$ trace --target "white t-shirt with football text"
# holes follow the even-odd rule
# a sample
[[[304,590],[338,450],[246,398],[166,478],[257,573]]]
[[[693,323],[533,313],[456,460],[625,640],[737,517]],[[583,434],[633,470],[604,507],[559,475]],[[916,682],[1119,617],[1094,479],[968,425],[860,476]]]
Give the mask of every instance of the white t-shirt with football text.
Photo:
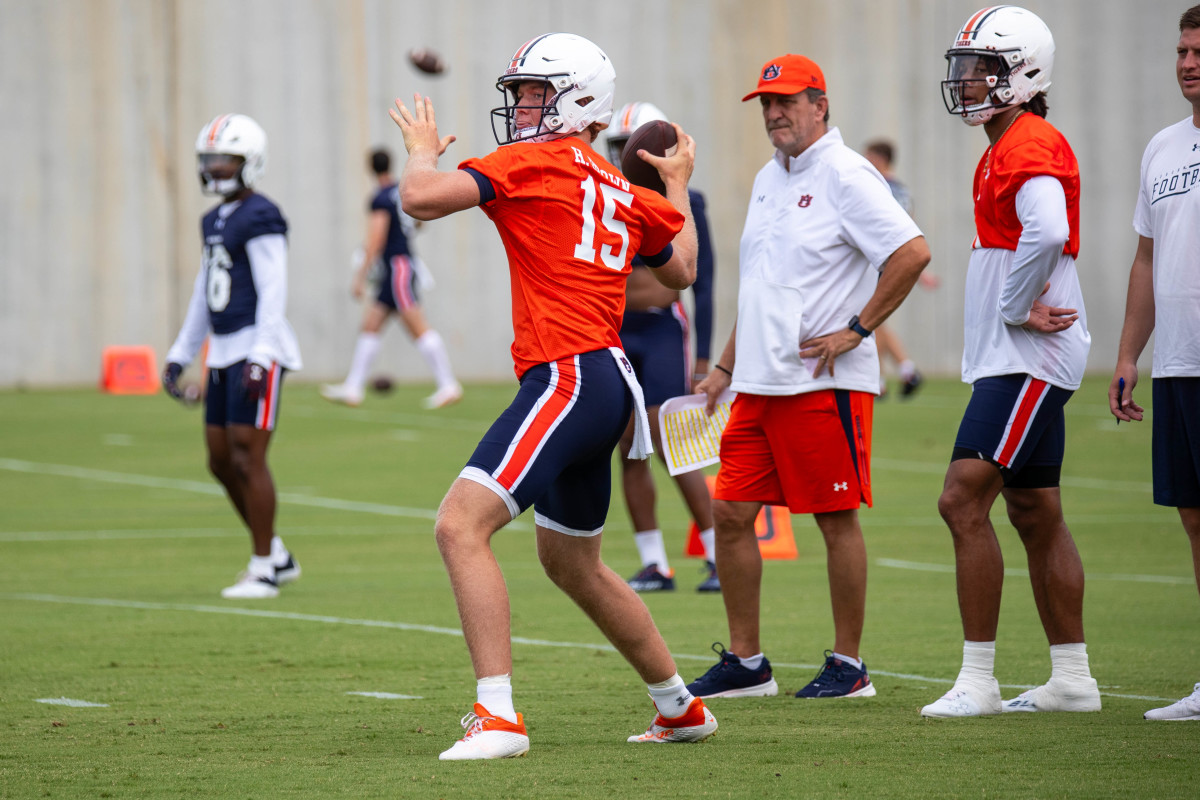
[[[800,342],[848,328],[851,317],[860,313],[876,289],[879,271],[895,250],[923,233],[894,198],[884,178],[862,156],[845,146],[837,128],[832,128],[795,159],[778,152],[756,175],[740,247],[740,275],[735,363],[731,388],[737,392],[761,395],[792,395],[833,388],[879,394],[879,366],[874,335],[836,359],[833,378],[823,369],[820,378],[812,378],[817,359],[800,359]]]
[[[1132,225],[1140,236],[1153,239],[1153,287],[1155,306],[1155,336],[1152,370],[1153,378],[1200,376],[1200,131],[1189,117],[1160,131],[1147,145],[1141,162],[1140,187]]]

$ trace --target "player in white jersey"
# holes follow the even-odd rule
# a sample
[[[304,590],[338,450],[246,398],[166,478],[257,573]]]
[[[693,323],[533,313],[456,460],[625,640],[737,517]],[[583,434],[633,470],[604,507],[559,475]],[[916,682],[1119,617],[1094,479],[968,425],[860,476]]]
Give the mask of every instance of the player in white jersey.
[[[1153,483],[1155,504],[1176,507],[1190,543],[1195,574],[1200,588],[1200,351],[1200,233],[1200,8],[1198,4],[1181,15],[1176,67],[1177,80],[1193,111],[1188,117],[1158,133],[1147,146],[1141,164],[1139,192],[1133,222],[1139,241],[1129,280],[1126,312],[1114,377],[1109,388],[1110,409],[1119,421],[1142,421],[1144,409],[1132,399],[1138,380],[1137,362],[1153,331],[1155,335],[1152,370],[1153,418]],[[1147,711],[1146,720],[1200,720],[1200,686],[1197,682],[1192,694],[1169,706]]]

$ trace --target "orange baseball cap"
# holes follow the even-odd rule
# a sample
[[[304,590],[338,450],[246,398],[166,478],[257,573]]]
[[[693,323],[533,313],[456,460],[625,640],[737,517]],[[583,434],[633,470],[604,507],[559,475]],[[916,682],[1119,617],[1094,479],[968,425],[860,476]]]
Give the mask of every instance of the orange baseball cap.
[[[761,94],[775,94],[788,95],[795,94],[810,88],[826,91],[825,79],[821,70],[815,62],[805,56],[792,54],[786,54],[780,57],[769,60],[762,68],[757,88],[743,98],[743,103]]]

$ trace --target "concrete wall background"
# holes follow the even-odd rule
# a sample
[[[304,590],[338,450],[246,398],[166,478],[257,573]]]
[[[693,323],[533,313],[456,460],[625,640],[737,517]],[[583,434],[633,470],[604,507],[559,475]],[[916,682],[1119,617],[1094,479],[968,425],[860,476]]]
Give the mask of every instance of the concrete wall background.
[[[382,0],[0,0],[0,270],[0,386],[80,384],[96,381],[105,344],[151,344],[162,358],[180,325],[198,265],[198,220],[208,203],[195,182],[193,142],[200,127],[218,113],[236,111],[256,117],[270,137],[269,166],[261,190],[280,204],[291,225],[290,315],[307,363],[301,379],[328,379],[344,373],[362,311],[349,296],[350,254],[363,235],[369,182],[364,157],[370,145],[387,144],[402,162],[403,144],[386,111],[395,96],[432,95],[441,130],[459,137],[442,161],[443,169],[494,148],[488,111],[498,103],[494,80],[517,46],[551,29],[582,33],[607,50],[618,71],[618,103],[638,99],[654,101],[696,138],[700,149],[693,184],[707,195],[718,253],[717,353],[728,335],[736,311],[737,247],[752,177],[771,152],[756,104],[740,104],[766,58],[786,52],[803,52],[821,63],[829,85],[833,122],[853,148],[882,135],[898,144],[898,173],[915,192],[917,220],[930,240],[941,289],[915,292],[892,320],[925,370],[956,374],[961,350],[963,275],[973,230],[969,183],[987,137],[946,114],[939,94],[946,46],[980,0],[619,0],[589,5],[548,0],[451,0],[422,4]],[[1049,119],[1067,135],[1079,158],[1083,180],[1083,247],[1080,262],[1093,341],[1090,369],[1111,369],[1123,314],[1125,282],[1137,239],[1130,226],[1141,151],[1155,131],[1189,114],[1173,76],[1178,17],[1189,1],[1043,0],[1029,4],[1053,29],[1058,46]],[[477,210],[429,224],[415,242],[439,282],[424,304],[464,378],[501,379],[511,376],[507,270],[497,235]],[[426,380],[426,368],[398,328],[391,328],[379,368],[403,379]],[[407,64],[407,50],[424,44],[441,50],[451,67],[442,77],[424,77]]]

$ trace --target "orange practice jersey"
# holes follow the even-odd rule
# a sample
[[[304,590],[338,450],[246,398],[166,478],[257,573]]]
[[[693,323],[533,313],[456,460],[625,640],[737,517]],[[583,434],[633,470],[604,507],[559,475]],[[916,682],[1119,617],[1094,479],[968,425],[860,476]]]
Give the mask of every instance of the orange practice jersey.
[[[653,256],[662,252],[684,225],[684,216],[659,194],[630,184],[618,171],[578,137],[505,146],[486,157],[462,162],[458,168],[469,168],[487,177],[495,190],[495,199],[480,206],[498,229],[509,260],[514,327],[513,358],[518,378],[530,367],[580,353],[621,345],[619,333],[625,302],[625,285],[632,258],[638,254]]]
[[[1025,113],[1018,118],[990,151],[985,153],[978,164],[974,180],[975,216],[977,237],[974,247],[1016,250],[1022,227],[1016,211],[1016,196],[1022,185],[1031,178],[1043,175],[1057,177],[1064,189],[1070,234],[1063,253],[1077,258],[1080,246],[1079,231],[1079,173],[1077,161],[1065,137],[1044,119],[1032,113]]]

